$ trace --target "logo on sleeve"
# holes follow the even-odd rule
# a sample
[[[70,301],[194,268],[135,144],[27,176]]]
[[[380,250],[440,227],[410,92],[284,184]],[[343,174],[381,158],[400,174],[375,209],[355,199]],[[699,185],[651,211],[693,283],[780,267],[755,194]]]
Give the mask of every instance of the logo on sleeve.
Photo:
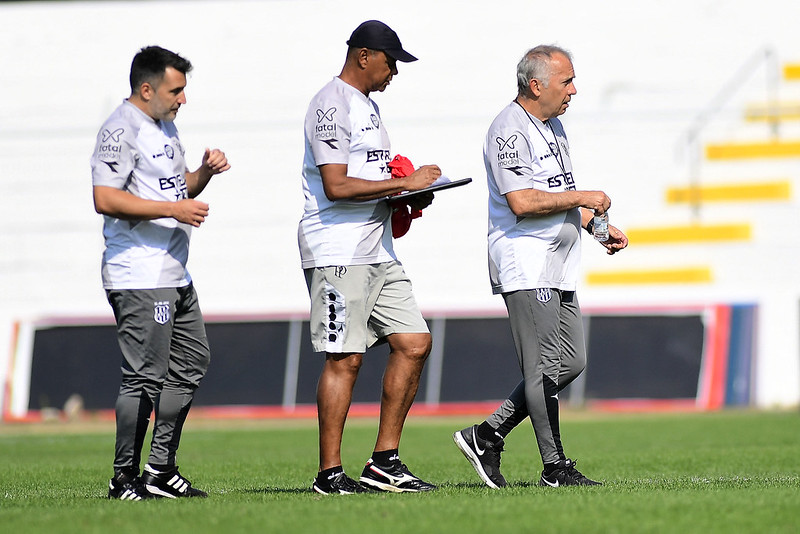
[[[334,120],[334,115],[336,111],[336,107],[332,107],[325,111],[321,109],[316,109],[317,119],[317,123],[321,123],[323,120],[332,121]]]
[[[110,169],[113,173],[118,173],[116,166],[120,163],[116,162],[113,162],[103,161]]]
[[[124,128],[119,128],[113,131],[105,129],[101,132],[101,143],[98,147],[98,155],[101,157],[109,157],[113,159],[117,158],[121,152],[121,136],[124,132]]]
[[[112,132],[105,128],[102,133],[102,142],[104,143],[109,141],[110,138],[114,143],[119,143],[121,135],[125,132],[123,128],[118,128]]]
[[[512,134],[509,138],[505,139],[498,136],[495,140],[498,146],[497,162],[498,168],[510,170],[516,174],[521,175],[519,171],[520,167],[519,150],[515,148],[515,143],[517,142],[518,138],[517,134]]]
[[[499,151],[502,152],[507,148],[513,150],[518,136],[515,133],[506,140],[498,136],[496,139],[496,141],[498,144]]]
[[[334,106],[326,110],[320,109],[316,109],[317,124],[315,125],[314,136],[314,140],[326,143],[331,149],[339,149],[336,145],[336,136],[337,130],[334,121],[334,116],[337,110]]]
[[[322,139],[320,141],[328,145],[331,149],[336,150],[338,150],[338,146],[335,144],[339,141],[336,139]]]

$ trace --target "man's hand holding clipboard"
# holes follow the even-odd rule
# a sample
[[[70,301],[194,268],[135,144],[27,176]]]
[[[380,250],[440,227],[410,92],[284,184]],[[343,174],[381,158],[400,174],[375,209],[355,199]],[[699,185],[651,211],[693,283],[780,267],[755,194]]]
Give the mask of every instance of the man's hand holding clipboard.
[[[418,190],[402,192],[386,198],[392,208],[392,234],[394,238],[400,238],[408,232],[412,220],[422,215],[422,209],[430,205],[433,200],[435,191],[466,184],[470,182],[471,178],[464,179],[454,182],[441,175],[441,171],[436,167],[436,171],[439,175],[437,179],[427,187]],[[397,154],[389,164],[393,178],[400,178],[412,175],[416,170],[408,158]],[[425,169],[423,166],[420,170]]]
[[[444,176],[442,176],[429,187],[415,191],[407,191],[393,196],[388,199],[391,202],[397,200],[407,200],[423,194],[436,192],[442,190],[465,185],[471,182],[473,178],[465,178],[457,180],[451,180]]]

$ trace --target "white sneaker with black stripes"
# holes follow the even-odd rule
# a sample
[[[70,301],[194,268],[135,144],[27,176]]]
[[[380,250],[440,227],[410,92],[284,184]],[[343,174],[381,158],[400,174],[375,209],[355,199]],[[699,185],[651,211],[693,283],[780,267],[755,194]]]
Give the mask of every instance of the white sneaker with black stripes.
[[[173,498],[186,497],[208,497],[207,493],[199,489],[192,487],[191,482],[183,477],[179,472],[176,466],[167,471],[159,471],[147,464],[144,468],[143,473],[141,478],[148,492],[157,497]]]
[[[138,501],[154,498],[146,489],[138,476],[132,476],[121,475],[114,478],[110,479],[109,483],[108,498],[127,501]]]

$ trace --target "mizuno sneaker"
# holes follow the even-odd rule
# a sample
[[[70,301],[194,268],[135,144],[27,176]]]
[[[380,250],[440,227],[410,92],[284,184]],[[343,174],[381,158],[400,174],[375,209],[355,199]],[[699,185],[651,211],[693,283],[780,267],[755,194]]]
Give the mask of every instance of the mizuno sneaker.
[[[503,450],[503,440],[496,444],[482,439],[477,436],[477,424],[452,434],[456,445],[472,465],[481,479],[490,487],[495,489],[506,487],[507,483],[500,471],[500,457]]]
[[[560,486],[585,486],[602,485],[602,483],[589,479],[575,468],[577,461],[568,459],[558,462],[557,466],[548,473],[543,470],[539,484],[541,486],[559,487]]]
[[[192,486],[190,481],[184,478],[178,471],[177,465],[168,471],[161,472],[146,464],[141,478],[147,491],[157,497],[173,498],[186,497],[208,497],[207,493]]]
[[[318,493],[325,495],[334,494],[348,495],[358,493],[367,493],[370,491],[345,474],[344,470],[330,475],[326,478],[322,478],[319,472],[313,483],[312,489]]]
[[[377,466],[371,458],[367,463],[360,478],[360,483],[370,488],[377,490],[391,492],[419,492],[436,490],[436,486],[426,482],[413,475],[408,469],[399,459],[395,460],[391,466]]]
[[[138,476],[132,477],[121,475],[118,477],[112,478],[109,482],[108,498],[129,501],[137,501],[154,498],[147,490]]]

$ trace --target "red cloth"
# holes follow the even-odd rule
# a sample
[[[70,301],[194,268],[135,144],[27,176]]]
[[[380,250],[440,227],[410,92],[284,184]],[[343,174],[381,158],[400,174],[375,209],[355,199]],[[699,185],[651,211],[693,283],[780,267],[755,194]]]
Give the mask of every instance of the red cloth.
[[[417,209],[413,209],[406,203],[397,202],[392,204],[393,213],[392,216],[392,233],[394,238],[399,238],[406,234],[410,228],[411,220],[422,216],[422,211]],[[415,168],[409,159],[400,155],[396,155],[388,165],[391,170],[391,178],[399,178],[408,176],[414,172]]]

